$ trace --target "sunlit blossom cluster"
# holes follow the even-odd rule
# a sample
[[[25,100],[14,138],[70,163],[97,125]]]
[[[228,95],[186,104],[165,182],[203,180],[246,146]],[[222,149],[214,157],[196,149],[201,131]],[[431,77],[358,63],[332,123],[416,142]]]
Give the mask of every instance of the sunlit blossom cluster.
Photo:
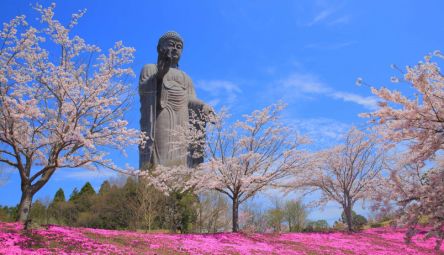
[[[384,206],[393,201],[397,203],[401,216],[398,222],[409,226],[405,240],[409,241],[418,231],[417,229],[421,218],[426,219],[431,227],[428,232],[427,237],[436,237],[436,250],[440,247],[444,238],[444,166],[442,154],[444,147],[444,78],[437,63],[432,61],[432,55],[428,55],[414,67],[407,67],[403,78],[404,84],[410,85],[416,94],[410,97],[403,94],[399,91],[386,88],[372,88],[372,92],[381,99],[380,109],[374,112],[362,115],[370,118],[381,136],[385,138],[389,147],[400,145],[409,147],[404,153],[396,153],[392,163],[388,167],[391,171],[388,179],[384,184],[385,189],[379,194],[379,206]],[[433,55],[437,58],[444,58],[440,52],[436,51]]]

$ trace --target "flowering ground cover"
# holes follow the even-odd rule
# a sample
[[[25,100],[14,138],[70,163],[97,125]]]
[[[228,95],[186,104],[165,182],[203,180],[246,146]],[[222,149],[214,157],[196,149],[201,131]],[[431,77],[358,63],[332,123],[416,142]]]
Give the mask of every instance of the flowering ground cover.
[[[222,254],[226,255],[235,254],[269,254],[284,255],[301,254],[314,255],[337,254],[370,254],[374,255],[411,254],[444,254],[443,247],[438,253],[433,250],[435,240],[423,240],[424,235],[421,233],[414,237],[412,244],[406,245],[403,241],[404,233],[401,229],[383,228],[376,228],[353,234],[339,233],[297,233],[275,234],[254,234],[232,233],[208,234],[148,234],[138,232],[52,226],[28,231],[24,231],[22,225],[15,223],[0,223],[0,254],[153,254],[163,255],[170,254]]]

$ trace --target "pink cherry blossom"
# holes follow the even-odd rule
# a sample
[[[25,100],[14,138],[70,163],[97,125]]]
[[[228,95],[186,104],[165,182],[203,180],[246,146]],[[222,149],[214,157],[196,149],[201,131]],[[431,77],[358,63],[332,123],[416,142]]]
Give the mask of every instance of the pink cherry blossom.
[[[425,218],[432,227],[428,230],[427,237],[436,237],[436,250],[440,247],[444,239],[444,159],[442,155],[444,147],[444,78],[437,63],[432,61],[432,55],[426,55],[423,62],[419,62],[415,67],[406,67],[407,71],[404,76],[404,85],[409,85],[413,95],[404,94],[399,91],[386,88],[372,88],[372,92],[381,99],[380,108],[374,112],[362,115],[371,118],[371,122],[376,123],[375,128],[386,141],[388,146],[396,149],[393,163],[388,166],[391,172],[384,185],[385,189],[379,195],[377,207],[395,202],[399,207],[400,216],[397,222],[408,225],[406,241],[410,241],[417,231],[418,224],[421,218]],[[439,58],[443,56],[439,51],[435,51],[434,56]],[[399,152],[401,147],[407,147],[407,150]]]
[[[28,24],[24,16],[20,16],[3,25],[0,35],[0,42],[3,46],[0,51],[0,162],[17,170],[20,175],[23,194],[21,199],[19,212],[21,221],[26,221],[33,195],[45,185],[57,169],[83,167],[95,170],[99,167],[104,167],[119,171],[124,171],[112,163],[104,149],[109,148],[120,150],[123,154],[128,145],[139,143],[139,131],[127,128],[128,122],[122,118],[128,106],[130,89],[126,79],[134,74],[129,66],[133,61],[134,48],[126,47],[120,42],[115,43],[113,48],[102,54],[97,46],[88,44],[80,37],[72,34],[72,30],[80,17],[84,15],[84,11],[74,14],[69,25],[65,26],[54,17],[55,3],[47,8],[37,5],[33,8],[40,14],[41,30]],[[54,44],[49,47],[48,42]]]

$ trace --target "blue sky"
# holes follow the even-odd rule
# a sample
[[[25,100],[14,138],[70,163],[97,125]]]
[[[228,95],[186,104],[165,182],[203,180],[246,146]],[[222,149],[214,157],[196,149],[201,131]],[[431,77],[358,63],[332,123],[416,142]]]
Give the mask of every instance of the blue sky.
[[[241,1],[237,0],[207,1],[57,1],[56,18],[66,22],[72,13],[86,8],[87,12],[73,32],[105,50],[113,46],[114,42],[120,40],[137,50],[133,68],[137,74],[144,63],[154,63],[157,57],[156,46],[158,38],[166,31],[174,30],[180,33],[184,39],[184,51],[180,64],[181,69],[188,73],[193,80],[200,98],[212,104],[216,109],[227,105],[235,118],[282,99],[289,105],[283,116],[290,123],[296,125],[300,132],[311,136],[315,147],[321,148],[335,143],[342,132],[352,125],[364,126],[367,120],[357,117],[359,113],[374,110],[377,103],[367,87],[355,87],[355,79],[360,76],[368,83],[375,86],[390,85],[390,77],[398,73],[390,68],[391,63],[401,67],[417,63],[425,54],[441,49],[444,37],[444,18],[441,12],[444,7],[444,1],[403,1],[308,1]],[[47,185],[37,194],[37,198],[52,197],[58,187],[63,187],[68,197],[74,187],[80,187],[89,180],[97,189],[103,180],[114,174],[104,171],[98,173],[78,169],[60,170]],[[0,21],[5,22],[17,15],[26,14],[32,22],[36,13],[30,7],[31,1],[1,0]],[[7,182],[0,187],[0,205],[16,205],[20,197],[18,174],[14,172],[8,175]],[[340,211],[332,204],[323,212],[313,212],[314,218],[325,218],[331,221],[339,217]],[[138,129],[139,115],[138,97],[127,117],[131,126]],[[136,148],[129,148],[127,158],[115,160],[120,164],[128,163],[137,167],[138,157]],[[51,1],[39,1],[44,5],[49,5]],[[137,89],[137,82],[134,78],[133,89]]]

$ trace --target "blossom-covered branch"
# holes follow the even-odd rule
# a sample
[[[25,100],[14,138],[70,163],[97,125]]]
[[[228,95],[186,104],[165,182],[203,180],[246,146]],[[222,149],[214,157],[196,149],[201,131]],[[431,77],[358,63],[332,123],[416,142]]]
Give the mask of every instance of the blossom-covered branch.
[[[415,96],[410,98],[397,91],[385,88],[377,89],[372,87],[372,92],[383,100],[380,104],[380,110],[362,115],[371,119],[380,135],[384,137],[389,145],[394,146],[398,144],[407,145],[409,149],[401,155],[397,155],[391,167],[391,173],[387,181],[387,189],[379,197],[377,206],[382,206],[392,201],[398,203],[400,216],[398,223],[405,224],[409,227],[405,240],[409,242],[415,233],[420,218],[426,218],[431,227],[426,237],[436,237],[436,247],[438,251],[444,239],[444,161],[442,155],[444,147],[444,78],[436,62],[432,62],[432,55],[427,55],[424,62],[420,62],[416,66],[407,68],[403,81],[413,89]],[[441,58],[444,56],[437,50],[434,55]]]
[[[311,191],[321,191],[321,197],[318,204],[322,205],[330,201],[334,201],[340,204],[344,210],[349,231],[353,231],[352,220],[352,211],[353,207],[357,201],[372,198],[374,191],[380,188],[381,182],[381,174],[384,164],[385,151],[378,146],[378,140],[377,136],[373,134],[369,134],[352,127],[345,136],[343,143],[331,148],[317,153],[313,160],[309,171],[302,172],[302,175],[295,175],[295,180],[294,187],[299,188],[305,188]]]
[[[54,16],[55,3],[49,7],[35,6],[36,11],[40,13],[40,22],[44,27],[40,29],[30,26],[26,21],[24,16],[20,16],[5,24],[0,34],[0,161],[17,169],[21,176],[22,196],[19,215],[21,222],[26,220],[33,195],[45,185],[56,170],[62,168],[84,167],[94,169],[98,166],[119,170],[110,159],[106,159],[105,147],[117,149],[123,152],[127,145],[139,143],[139,131],[127,128],[127,121],[123,119],[123,115],[128,106],[130,96],[128,84],[125,82],[128,76],[133,76],[133,70],[127,66],[133,61],[134,48],[124,47],[121,41],[106,53],[101,54],[98,47],[86,43],[80,36],[71,36],[71,31],[84,11],[73,15],[71,23],[67,26],[62,25]]]
[[[233,231],[238,231],[238,206],[259,192],[282,180],[292,172],[301,171],[307,164],[307,152],[301,149],[301,145],[308,142],[307,138],[297,136],[290,128],[280,122],[280,113],[285,106],[280,103],[254,112],[250,115],[244,115],[244,121],[239,121],[230,126],[226,121],[226,113],[220,114],[208,131],[208,142],[207,155],[208,161],[201,165],[205,182],[201,181],[206,188],[218,191],[226,195],[232,200],[233,216]]]

